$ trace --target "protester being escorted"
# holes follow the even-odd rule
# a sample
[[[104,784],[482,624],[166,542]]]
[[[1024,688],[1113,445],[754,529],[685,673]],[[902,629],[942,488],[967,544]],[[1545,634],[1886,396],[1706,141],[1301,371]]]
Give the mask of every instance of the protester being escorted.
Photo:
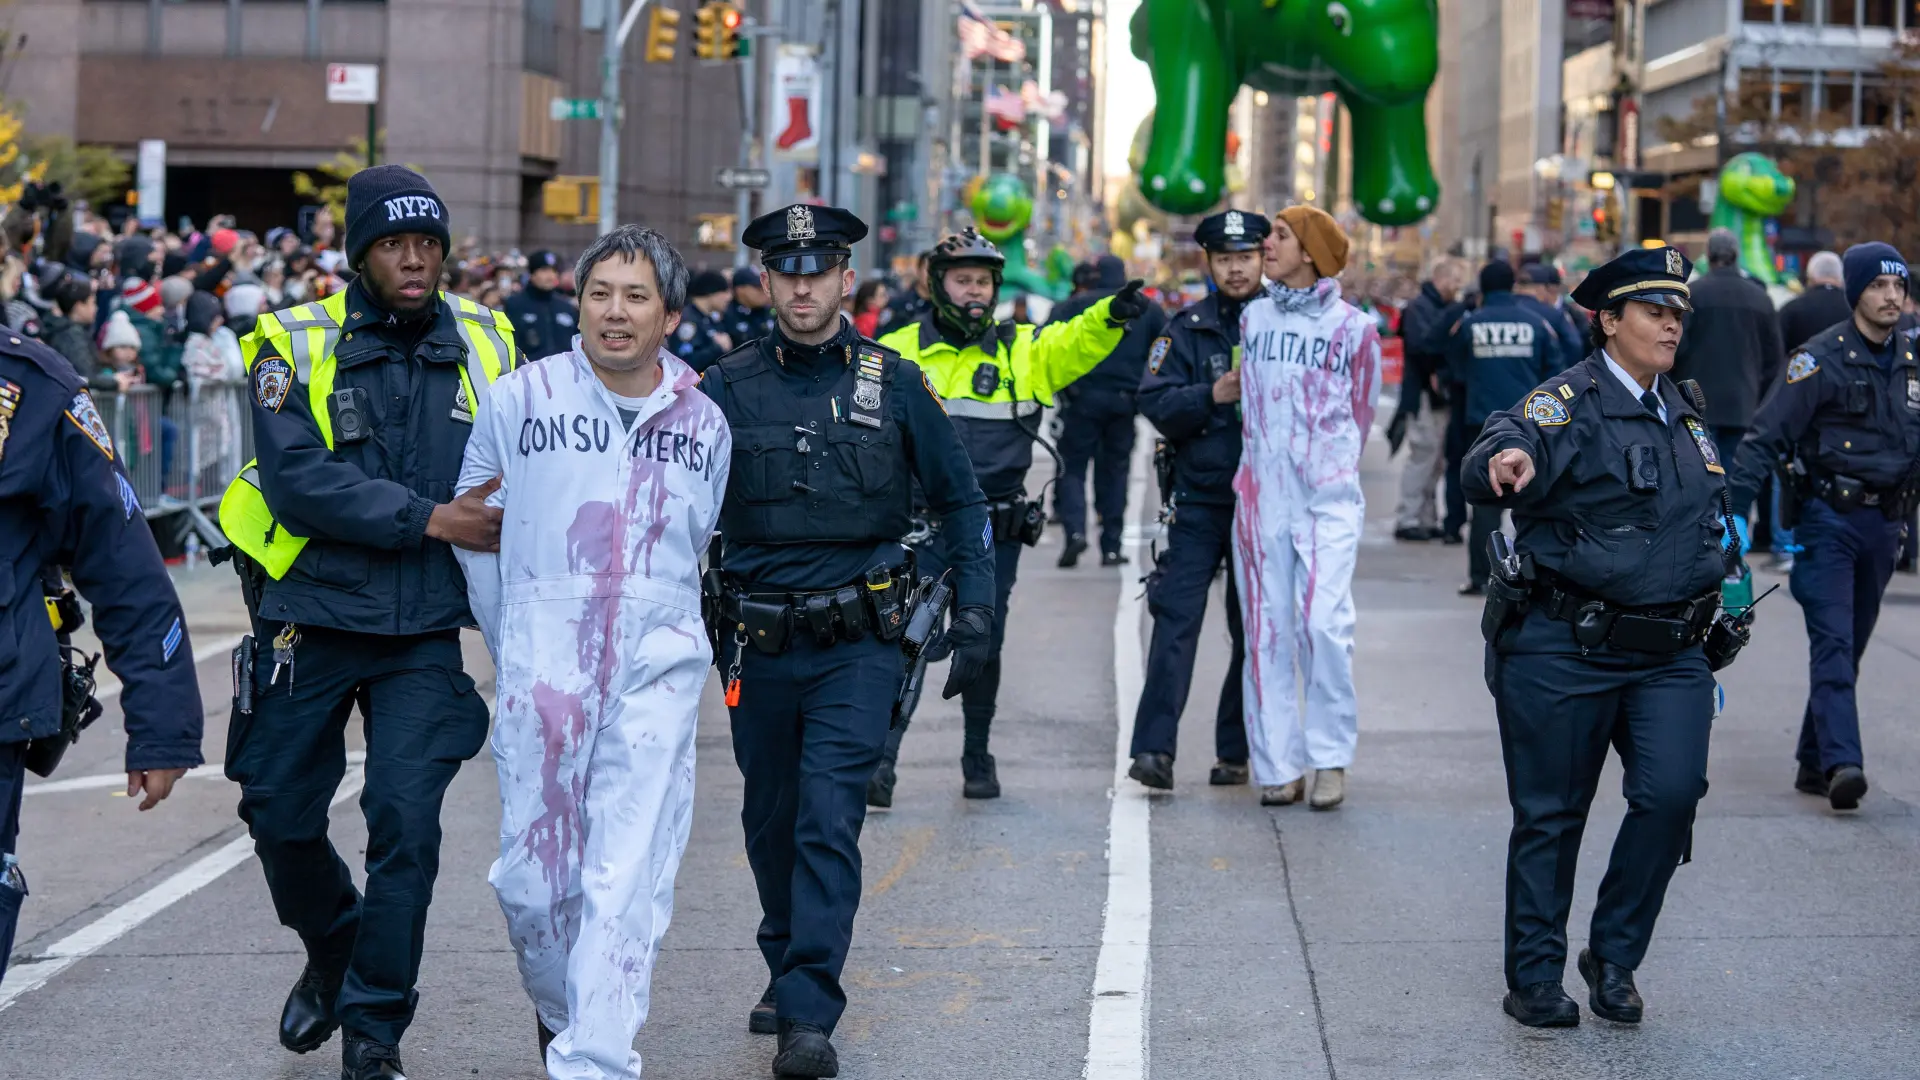
[[[852,288],[851,249],[868,227],[845,209],[795,204],[751,222],[742,241],[761,252],[778,324],[774,334],[734,350],[699,382],[731,427],[733,466],[721,512],[724,547],[709,576],[710,626],[725,687],[735,756],[745,781],[742,817],[747,855],[763,913],[757,937],[771,980],[749,1015],[749,1030],[779,1035],[771,1071],[781,1077],[834,1077],[839,1065],[830,1039],[848,1001],[841,981],[861,892],[860,834],[869,784],[902,686],[913,563],[900,541],[911,529],[915,483],[945,524],[938,540],[957,608],[949,634],[953,657],[943,694],[950,698],[976,680],[988,663],[993,597],[992,531],[961,440],[920,369],[896,353],[858,336],[840,314],[840,300]]]
[[[356,278],[325,300],[262,316],[246,347],[251,415],[258,455],[229,486],[218,513],[237,550],[252,620],[252,656],[240,662],[250,681],[251,711],[237,697],[226,759],[279,920],[299,935],[307,963],[281,1012],[281,1045],[299,1054],[316,1050],[344,1026],[342,1080],[400,1080],[399,1044],[413,1017],[426,916],[438,867],[441,801],[458,768],[486,743],[489,709],[462,665],[459,629],[474,622],[453,550],[497,551],[502,512],[485,504],[492,484],[454,496],[464,450],[490,384],[517,361],[510,319],[436,290],[450,233],[447,207],[426,179],[399,165],[362,169],[347,182],[344,255]],[[346,771],[345,725],[357,701],[367,728],[365,783],[359,800],[369,831],[364,897],[327,836],[329,798]]]
[[[63,570],[86,600],[108,667],[121,683],[120,704],[127,736],[126,794],[143,812],[154,808],[188,769],[200,765],[203,709],[184,613],[109,432],[79,373],[59,353],[32,339],[0,331],[0,552],[6,552],[0,598],[0,697],[8,710],[0,731],[0,977],[4,977],[23,903],[29,891],[28,869],[15,857],[26,771],[48,775],[82,719],[63,706],[69,665],[91,672],[93,664],[68,648],[82,618],[80,605],[63,583]]]
[[[1492,414],[1511,407],[1533,388],[1562,369],[1561,339],[1533,308],[1514,295],[1515,273],[1506,262],[1494,261],[1482,268],[1479,276],[1482,304],[1453,327],[1448,340],[1448,360],[1455,384],[1461,387],[1462,430],[1469,447],[1479,436],[1481,427]],[[1469,576],[1459,590],[1462,595],[1481,596],[1491,570],[1486,548],[1488,537],[1500,527],[1502,508],[1485,503],[1473,506],[1468,544]]]
[[[1243,689],[1253,777],[1264,805],[1287,805],[1301,800],[1306,768],[1315,770],[1311,806],[1329,810],[1343,801],[1357,737],[1357,704],[1351,668],[1355,614],[1351,585],[1365,511],[1358,466],[1377,401],[1381,361],[1375,320],[1344,300],[1336,278],[1346,266],[1350,240],[1330,215],[1314,207],[1294,206],[1280,212],[1267,246],[1272,284],[1247,304],[1241,316],[1243,452],[1235,478],[1234,559],[1247,636]]]
[[[761,273],[749,265],[734,268],[731,276],[732,298],[724,313],[724,326],[732,341],[741,346],[771,334],[775,321],[767,291],[761,283]]]
[[[1589,352],[1585,346],[1585,335],[1578,331],[1558,303],[1558,292],[1562,279],[1559,269],[1548,262],[1534,261],[1525,264],[1517,270],[1513,294],[1519,304],[1539,317],[1553,332],[1559,348],[1557,370],[1564,370],[1581,362]]]
[[[1899,552],[1903,524],[1920,495],[1920,367],[1916,366],[1913,340],[1894,332],[1910,285],[1906,262],[1892,245],[1876,242],[1852,246],[1843,256],[1846,300],[1854,306],[1850,319],[1817,334],[1787,358],[1783,379],[1762,403],[1735,457],[1729,484],[1739,514],[1785,458],[1794,464],[1782,501],[1799,505],[1793,537],[1801,548],[1790,575],[1790,590],[1802,609],[1809,645],[1809,693],[1797,750],[1796,791],[1826,796],[1834,810],[1854,810],[1868,789],[1856,691],[1859,668]],[[1783,505],[1783,520],[1796,517]]]
[[[1580,840],[1611,744],[1620,750],[1627,808],[1595,903],[1588,944],[1577,959],[1594,1015],[1620,1023],[1638,1023],[1644,1010],[1635,982],[1673,873],[1688,857],[1696,804],[1704,796],[1715,687],[1712,671],[1732,661],[1724,638],[1711,638],[1723,575],[1737,559],[1719,454],[1693,401],[1668,377],[1687,311],[1689,263],[1677,250],[1635,249],[1592,271],[1573,295],[1592,315],[1597,352],[1490,416],[1468,456],[1463,475],[1471,502],[1513,511],[1515,558],[1500,568],[1481,623],[1488,642],[1485,674],[1496,707],[1513,818],[1506,867],[1505,1011],[1527,1027],[1577,1026],[1580,1010],[1562,986]]]
[[[1261,290],[1262,248],[1273,227],[1263,215],[1230,209],[1203,219],[1194,230],[1215,289],[1207,298],[1174,314],[1150,347],[1138,397],[1140,411],[1160,431],[1170,460],[1170,490],[1161,491],[1167,539],[1146,579],[1146,597],[1153,624],[1130,750],[1129,776],[1152,789],[1171,790],[1179,722],[1185,709],[1211,584],[1231,555],[1234,506],[1233,478],[1241,460],[1240,373],[1235,363],[1242,310]],[[1208,781],[1215,786],[1244,785],[1250,779],[1243,693],[1244,639],[1238,590],[1228,572],[1225,603],[1231,650],[1216,710],[1214,763]]]
[[[1121,342],[1127,324],[1150,308],[1135,280],[1113,296],[1098,299],[1072,320],[1043,327],[994,317],[1005,264],[1001,251],[972,228],[942,239],[928,262],[935,309],[927,320],[895,329],[880,342],[915,363],[945,406],[987,500],[996,592],[988,662],[963,695],[962,795],[982,800],[1000,797],[996,763],[988,749],[991,724],[996,711],[1006,624],[1022,548],[1037,545],[1044,531],[1044,496],[1029,500],[1024,484],[1039,436],[1040,413],[1060,391],[1094,369]],[[909,717],[903,716],[892,732],[868,798],[876,805],[891,805],[898,749]],[[918,549],[922,571],[940,566],[940,547],[925,543]],[[936,506],[926,520],[942,533],[966,525],[943,521]]]
[[[1054,492],[1055,515],[1066,535],[1058,566],[1073,567],[1088,547],[1087,470],[1092,465],[1095,510],[1099,519],[1098,542],[1102,566],[1118,566],[1128,561],[1121,548],[1125,526],[1128,474],[1135,437],[1136,396],[1147,367],[1150,344],[1166,333],[1167,315],[1150,304],[1144,314],[1129,324],[1118,345],[1089,372],[1061,391],[1058,447],[1063,467]],[[1111,253],[1095,260],[1093,280],[1085,291],[1053,306],[1049,325],[1069,323],[1102,298],[1116,295],[1127,283],[1125,264]]]
[[[672,913],[673,884],[691,825],[698,704],[712,655],[701,619],[700,564],[717,520],[732,458],[729,431],[717,405],[696,389],[698,374],[662,348],[683,306],[687,272],[678,252],[653,230],[626,224],[595,241],[580,258],[580,334],[573,348],[502,375],[480,409],[461,470],[460,492],[498,485],[487,501],[503,513],[499,553],[457,549],[471,607],[496,664],[498,715],[492,742],[502,805],[499,855],[490,872],[535,1018],[545,1075],[557,1080],[614,1080],[642,1075],[633,1040],[649,1011],[651,974]],[[555,784],[571,797],[554,801]]]
[[[676,356],[693,367],[696,372],[703,372],[736,345],[725,329],[724,311],[731,302],[729,278],[720,272],[708,270],[693,274],[688,289],[688,305],[683,311],[670,348]]]
[[[1779,316],[1764,288],[1739,269],[1740,241],[1730,229],[1715,229],[1709,234],[1707,246],[1708,272],[1690,285],[1692,308],[1674,360],[1673,379],[1697,381],[1706,397],[1705,422],[1723,461],[1731,459],[1761,400],[1778,379],[1784,358]],[[1752,505],[1735,503],[1734,511],[1745,516]]]
[[[1442,537],[1437,492],[1445,471],[1444,450],[1451,403],[1447,395],[1446,338],[1451,325],[1466,313],[1454,307],[1467,277],[1467,264],[1450,256],[1435,263],[1431,277],[1402,309],[1398,330],[1403,343],[1403,366],[1397,410],[1388,430],[1395,450],[1403,437],[1409,454],[1402,467],[1399,497],[1395,512],[1395,539],[1425,543]]]

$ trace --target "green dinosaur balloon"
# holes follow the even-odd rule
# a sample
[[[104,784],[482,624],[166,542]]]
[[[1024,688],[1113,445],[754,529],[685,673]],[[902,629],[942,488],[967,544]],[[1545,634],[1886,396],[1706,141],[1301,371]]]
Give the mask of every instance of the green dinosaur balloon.
[[[1796,190],[1794,181],[1783,174],[1772,159],[1760,153],[1746,152],[1732,157],[1723,167],[1718,180],[1718,190],[1710,220],[1710,227],[1731,229],[1740,238],[1740,266],[1764,285],[1784,285],[1775,268],[1775,257],[1765,235],[1766,219],[1777,216],[1792,202]]]
[[[1434,0],[1143,0],[1132,22],[1132,52],[1150,66],[1157,99],[1153,137],[1139,178],[1142,192],[1151,203],[1171,213],[1197,214],[1214,206],[1223,193],[1228,106],[1241,83],[1275,95],[1298,96],[1337,91],[1352,118],[1353,198],[1363,217],[1385,226],[1417,222],[1436,206],[1440,193],[1429,164],[1423,102],[1437,72],[1438,21]]]
[[[1052,300],[1062,299],[1071,291],[1072,257],[1057,245],[1048,253],[1046,270],[1037,270],[1028,265],[1026,249],[1026,230],[1031,221],[1033,205],[1023,182],[1012,174],[994,173],[987,177],[974,194],[969,205],[979,232],[998,246],[1007,259],[1002,280],[1013,290],[1040,295]]]

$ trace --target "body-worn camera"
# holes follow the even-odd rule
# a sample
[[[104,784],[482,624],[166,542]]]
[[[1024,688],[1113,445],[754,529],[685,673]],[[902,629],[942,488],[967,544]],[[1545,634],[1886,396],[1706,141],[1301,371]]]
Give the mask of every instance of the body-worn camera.
[[[370,398],[365,388],[353,387],[335,391],[329,395],[329,406],[336,445],[362,442],[369,438],[371,433]]]
[[[1660,485],[1660,474],[1659,461],[1655,447],[1648,445],[1630,445],[1624,449],[1628,466],[1628,489],[1639,494],[1658,492]]]
[[[991,397],[997,390],[1000,384],[1000,377],[997,365],[991,362],[983,362],[976,367],[972,376],[971,389],[976,396],[983,398]]]

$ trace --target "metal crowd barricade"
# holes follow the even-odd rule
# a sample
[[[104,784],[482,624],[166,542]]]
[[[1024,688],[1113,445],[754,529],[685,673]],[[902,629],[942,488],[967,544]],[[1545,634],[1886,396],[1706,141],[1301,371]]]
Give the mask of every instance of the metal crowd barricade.
[[[207,381],[177,384],[169,388],[141,385],[122,393],[97,393],[94,398],[146,516],[151,519],[185,513],[204,545],[221,547],[226,541],[206,513],[218,503],[227,485],[254,452],[245,381]]]

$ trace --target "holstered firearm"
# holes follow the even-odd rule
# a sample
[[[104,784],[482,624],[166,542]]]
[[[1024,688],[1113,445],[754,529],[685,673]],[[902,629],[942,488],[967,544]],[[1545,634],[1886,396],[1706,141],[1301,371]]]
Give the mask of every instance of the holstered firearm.
[[[941,647],[947,635],[946,611],[952,600],[952,591],[947,582],[949,571],[937,579],[923,579],[916,591],[912,609],[901,639],[901,648],[907,659],[907,667],[890,716],[890,730],[903,724],[912,716],[923,688],[926,668],[932,656],[942,655]]]
[[[1516,554],[1504,532],[1495,530],[1487,540],[1493,573],[1487,583],[1481,625],[1483,639],[1493,645],[1501,633],[1520,622],[1528,612],[1532,587],[1531,564]]]
[[[209,562],[216,566],[231,560],[240,581],[243,602],[252,620],[257,620],[260,607],[260,597],[267,579],[266,571],[247,554],[234,546],[230,545],[214,549],[208,553]]]
[[[1799,525],[1804,500],[1807,496],[1810,480],[1803,463],[1793,457],[1787,457],[1778,464],[1776,471],[1781,487],[1777,510],[1780,516],[1782,528],[1791,529]]]
[[[1157,489],[1163,514],[1173,499],[1175,449],[1169,441],[1164,438],[1156,438],[1152,461]]]

